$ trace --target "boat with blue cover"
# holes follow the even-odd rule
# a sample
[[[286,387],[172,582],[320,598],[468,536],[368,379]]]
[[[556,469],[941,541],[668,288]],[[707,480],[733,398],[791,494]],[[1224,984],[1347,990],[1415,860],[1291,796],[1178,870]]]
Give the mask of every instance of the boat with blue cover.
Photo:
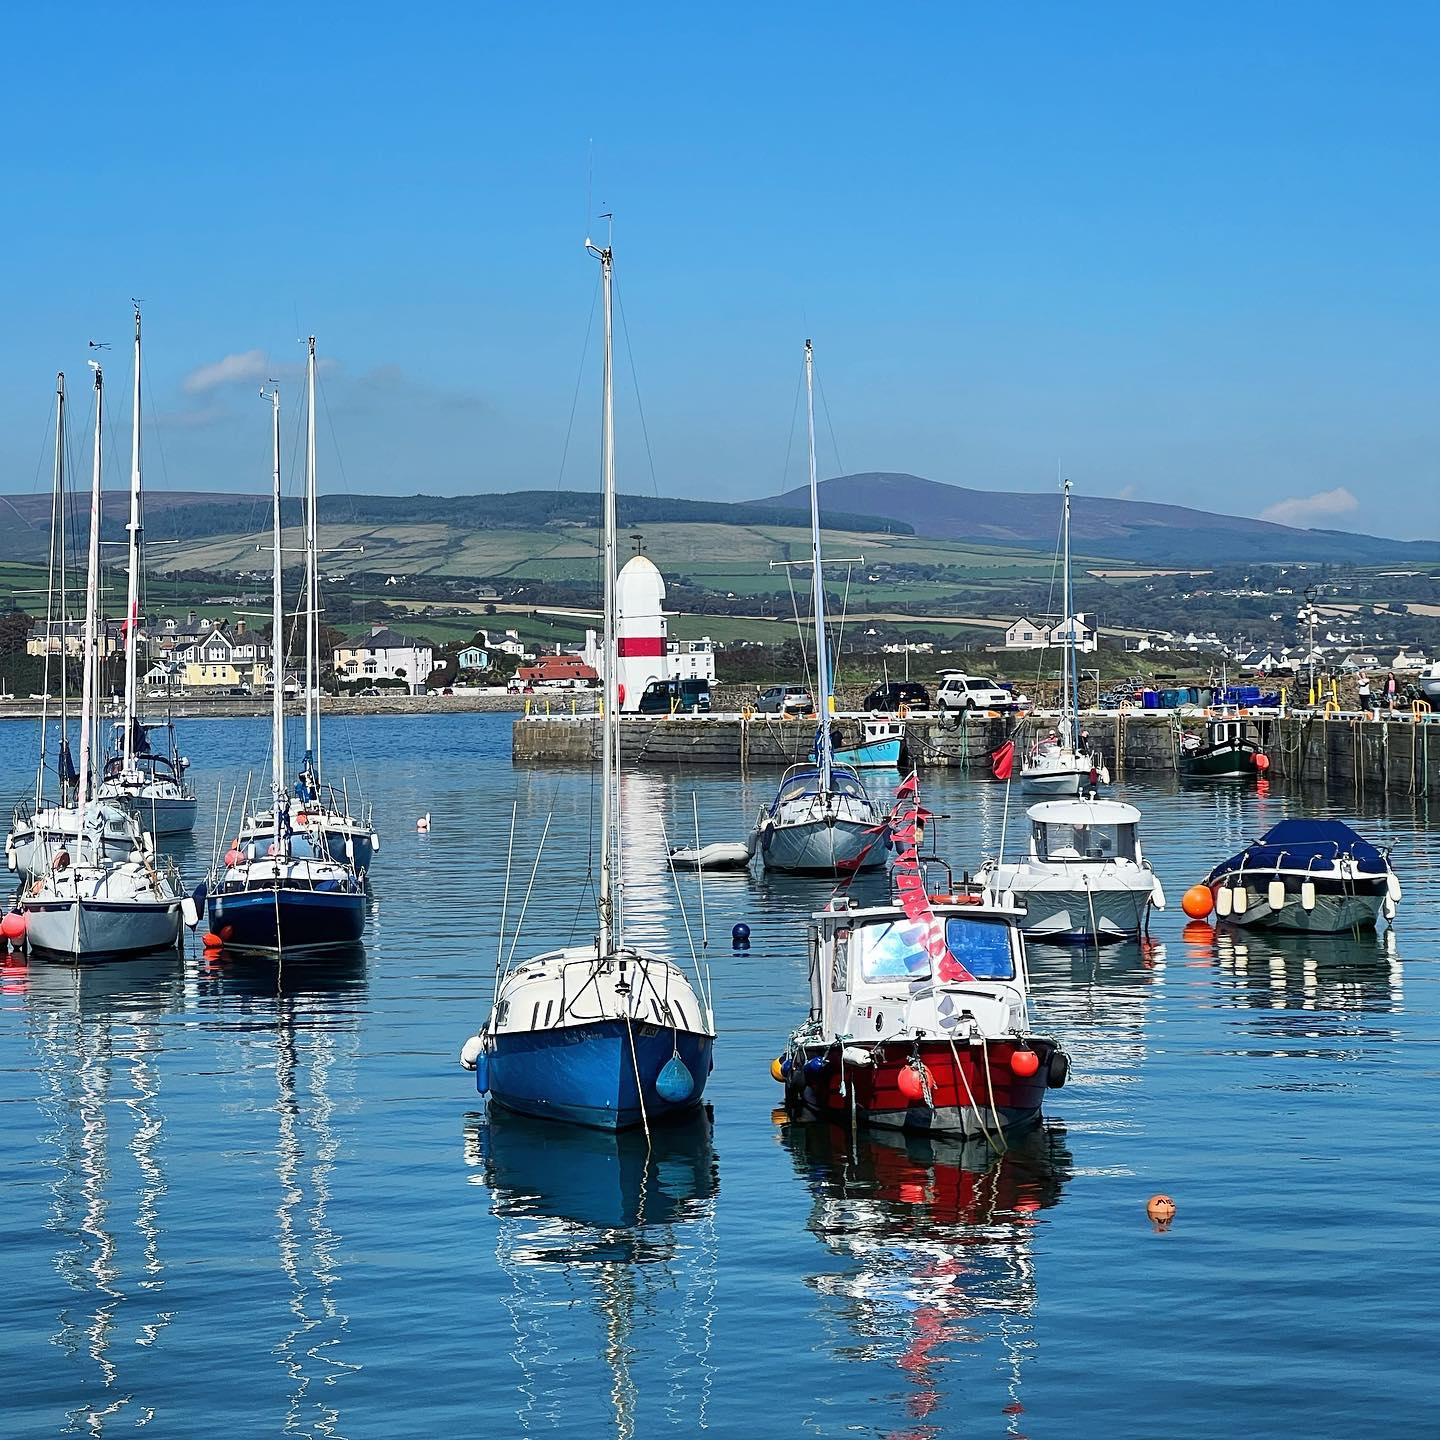
[[[272,651],[272,802],[268,813],[269,835],[252,834],[230,849],[204,886],[211,931],[228,950],[280,954],[354,946],[364,933],[366,906],[364,886],[353,864],[314,853],[303,829],[296,824],[286,784],[283,675],[281,507],[279,391],[272,390],[273,490],[273,559],[272,600],[274,647]]]
[[[616,901],[619,798],[617,782],[619,753],[613,392],[612,251],[586,244],[600,262],[605,332],[602,416],[604,625],[602,679],[603,708],[597,911],[598,931],[592,943],[544,951],[513,965],[508,957],[498,961],[493,1006],[482,1028],[461,1047],[460,1064],[475,1073],[477,1089],[503,1110],[602,1130],[649,1129],[658,1122],[693,1114],[701,1104],[712,1065],[715,1030],[706,974],[697,958],[694,985],[674,960],[626,942]],[[573,906],[566,906],[565,928],[574,922]],[[501,951],[504,955],[505,910],[501,910]]]
[[[1263,837],[1213,868],[1204,883],[1212,890],[1217,919],[1234,926],[1331,934],[1375,925],[1381,913],[1390,921],[1403,892],[1387,853],[1365,840],[1349,826],[1336,820],[1285,820],[1270,829]]]

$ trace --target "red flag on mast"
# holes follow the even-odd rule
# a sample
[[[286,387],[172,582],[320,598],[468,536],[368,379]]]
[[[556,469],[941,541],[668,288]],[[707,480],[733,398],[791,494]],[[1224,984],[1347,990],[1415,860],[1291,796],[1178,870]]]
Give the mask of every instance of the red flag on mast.
[[[992,772],[997,780],[1007,780],[1011,777],[1013,768],[1014,740],[1008,740],[992,754]]]

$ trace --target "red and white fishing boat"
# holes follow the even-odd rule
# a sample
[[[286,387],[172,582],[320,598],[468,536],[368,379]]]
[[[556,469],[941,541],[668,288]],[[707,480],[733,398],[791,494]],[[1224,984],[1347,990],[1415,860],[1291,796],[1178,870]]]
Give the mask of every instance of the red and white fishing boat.
[[[862,905],[840,892],[814,917],[810,930],[810,1013],[772,1067],[794,1109],[845,1122],[995,1140],[1038,1119],[1046,1090],[1064,1085],[1070,1063],[1055,1041],[1031,1032],[1021,911],[1009,897],[967,880],[957,885],[940,857],[920,854],[928,814],[920,806],[913,774],[899,787],[892,829],[896,858],[892,873],[896,899],[885,905]],[[945,890],[930,894],[925,876],[943,870]]]

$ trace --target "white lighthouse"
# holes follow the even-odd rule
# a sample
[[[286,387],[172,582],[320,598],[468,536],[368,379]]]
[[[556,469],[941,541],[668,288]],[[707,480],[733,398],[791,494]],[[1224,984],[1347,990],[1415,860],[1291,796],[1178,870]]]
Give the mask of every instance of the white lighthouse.
[[[616,587],[618,678],[621,711],[634,713],[649,683],[679,679],[715,680],[714,643],[710,640],[670,642],[663,607],[666,591],[659,569],[644,554],[636,554],[619,570]],[[584,659],[599,671],[603,671],[600,637],[595,631],[587,631]]]

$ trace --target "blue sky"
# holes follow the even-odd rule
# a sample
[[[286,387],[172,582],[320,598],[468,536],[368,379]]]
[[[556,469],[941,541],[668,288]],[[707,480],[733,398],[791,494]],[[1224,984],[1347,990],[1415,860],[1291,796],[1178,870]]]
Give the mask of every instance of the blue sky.
[[[87,339],[111,340],[112,415],[125,417],[129,297],[144,299],[152,412],[146,480],[173,488],[263,488],[268,433],[255,382],[274,374],[293,398],[305,332],[319,336],[333,441],[322,454],[324,488],[427,493],[556,486],[596,282],[582,247],[588,212],[615,211],[619,285],[650,445],[648,457],[621,337],[620,483],[680,495],[745,499],[800,481],[800,444],[789,445],[801,340],[812,333],[839,454],[822,446],[822,470],[898,469],[985,488],[1048,489],[1060,458],[1081,489],[1408,537],[1440,535],[1440,324],[1437,67],[1440,11],[1425,5],[1076,5],[384,6],[355,3],[298,7],[114,6],[57,16],[41,5],[10,15],[0,105],[7,145],[0,255],[8,295],[0,367],[0,491],[41,486],[53,371],[82,389]],[[592,335],[563,483],[595,483],[597,337]]]

